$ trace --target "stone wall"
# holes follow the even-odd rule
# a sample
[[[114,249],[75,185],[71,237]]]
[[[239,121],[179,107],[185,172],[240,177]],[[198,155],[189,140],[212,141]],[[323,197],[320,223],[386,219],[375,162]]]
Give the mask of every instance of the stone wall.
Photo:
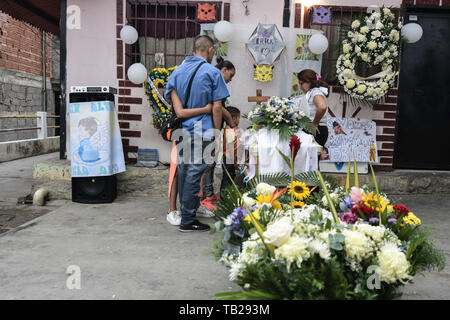
[[[0,115],[18,115],[25,116],[36,115],[36,112],[43,111],[42,100],[43,102],[42,77],[18,71],[13,71],[0,68]],[[37,127],[37,119],[0,119],[0,129],[24,128]],[[4,133],[0,133],[0,142],[37,138],[37,130],[28,130],[26,131],[20,131]],[[49,114],[53,114],[55,103],[54,95],[51,84],[47,77],[47,105]],[[49,126],[54,125],[55,119],[49,117],[48,122]],[[48,129],[48,136],[54,135],[54,129]]]
[[[17,115],[22,116],[36,115],[37,111],[43,111],[43,77],[42,30],[22,21],[16,19],[0,11],[0,115],[5,116]],[[59,38],[46,32],[46,74],[47,110],[48,114],[55,114],[55,99],[54,88],[59,86],[59,50],[54,52],[59,45]],[[28,128],[37,126],[37,119],[0,119],[0,129]],[[0,133],[0,142],[37,138],[37,130],[27,130],[14,132]],[[48,126],[55,125],[55,119],[49,117]],[[48,136],[54,135],[55,129],[49,129]]]

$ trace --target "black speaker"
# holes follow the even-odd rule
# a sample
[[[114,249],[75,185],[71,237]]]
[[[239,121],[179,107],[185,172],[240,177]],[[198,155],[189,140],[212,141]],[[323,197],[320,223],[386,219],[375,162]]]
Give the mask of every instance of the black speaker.
[[[115,174],[110,176],[84,177],[76,177],[72,178],[72,201],[75,202],[92,204],[103,203],[110,203],[114,201],[117,196],[117,179]]]

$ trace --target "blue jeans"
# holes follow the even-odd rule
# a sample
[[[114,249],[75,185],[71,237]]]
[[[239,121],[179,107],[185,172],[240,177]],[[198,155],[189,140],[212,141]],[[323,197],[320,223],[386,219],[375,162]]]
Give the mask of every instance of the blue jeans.
[[[200,191],[200,184],[201,178],[207,166],[202,156],[205,149],[212,141],[203,141],[201,146],[196,151],[192,142],[191,147],[190,163],[183,162],[183,150],[178,150],[178,164],[177,168],[178,172],[178,187],[180,203],[181,217],[181,225],[184,226],[193,223],[196,219],[196,213],[199,206],[199,199],[198,195]]]

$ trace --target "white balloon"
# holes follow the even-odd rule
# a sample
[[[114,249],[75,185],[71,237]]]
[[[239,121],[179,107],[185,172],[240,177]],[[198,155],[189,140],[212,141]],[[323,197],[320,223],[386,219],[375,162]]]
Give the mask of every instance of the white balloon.
[[[404,37],[408,43],[414,43],[420,40],[423,34],[423,30],[421,26],[419,24],[415,23],[410,23],[406,24],[402,27],[401,32],[402,37]]]
[[[126,25],[121,29],[120,33],[120,37],[123,42],[127,44],[132,44],[136,42],[138,38],[138,34],[137,30],[133,27],[128,25]]]
[[[127,71],[127,75],[130,81],[136,84],[140,84],[144,82],[147,78],[147,70],[145,66],[143,64],[139,63],[135,63],[131,65]]]
[[[233,28],[231,23],[227,21],[223,20],[218,22],[217,22],[214,27],[214,34],[217,39],[222,42],[227,42],[231,39],[233,31]]]
[[[312,53],[317,54],[321,54],[325,52],[327,50],[328,46],[328,39],[323,35],[318,33],[313,35],[312,35],[310,39],[309,40],[309,48]]]

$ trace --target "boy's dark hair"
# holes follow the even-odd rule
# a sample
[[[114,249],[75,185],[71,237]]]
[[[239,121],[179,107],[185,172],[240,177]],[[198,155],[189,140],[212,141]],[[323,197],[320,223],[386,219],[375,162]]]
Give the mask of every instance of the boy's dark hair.
[[[339,123],[335,121],[334,121],[332,125],[334,126],[332,127],[336,127],[339,126]]]
[[[232,117],[236,117],[240,116],[240,111],[239,109],[235,107],[229,106],[230,107],[226,107],[226,110],[230,113]]]

